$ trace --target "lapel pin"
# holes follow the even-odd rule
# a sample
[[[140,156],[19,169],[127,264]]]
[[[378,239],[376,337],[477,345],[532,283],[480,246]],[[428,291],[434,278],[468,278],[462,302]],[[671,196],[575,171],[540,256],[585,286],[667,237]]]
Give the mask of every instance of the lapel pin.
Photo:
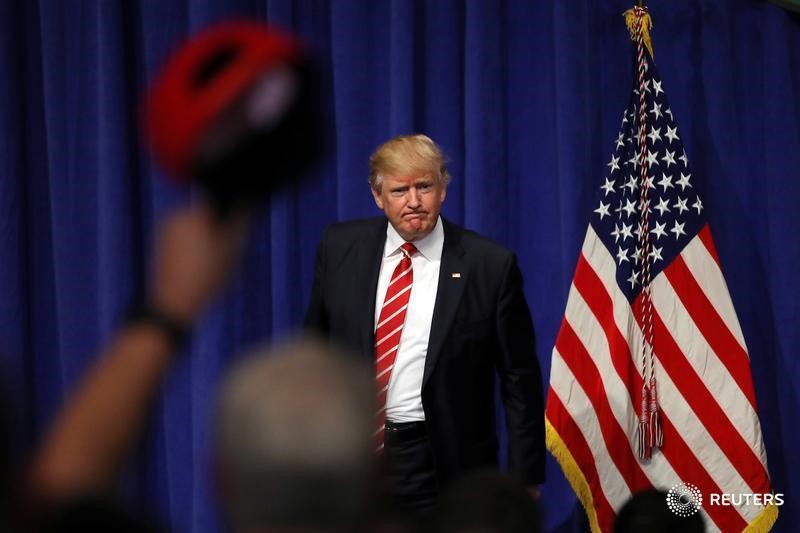
[[[452,278],[460,278],[461,276],[461,274],[457,272],[451,274]]]

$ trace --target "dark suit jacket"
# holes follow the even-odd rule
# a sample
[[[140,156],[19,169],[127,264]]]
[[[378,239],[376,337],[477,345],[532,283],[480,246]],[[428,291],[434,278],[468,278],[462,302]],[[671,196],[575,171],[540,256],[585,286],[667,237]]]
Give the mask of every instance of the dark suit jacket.
[[[544,417],[541,374],[535,351],[533,326],[522,288],[522,278],[513,253],[480,235],[444,221],[444,241],[436,299],[422,385],[422,400],[439,483],[442,487],[469,470],[498,464],[498,450],[495,414],[495,373],[499,378],[500,390],[505,409],[511,472],[529,486],[544,480]],[[327,229],[319,246],[312,296],[306,319],[306,326],[370,359],[374,357],[374,310],[379,273],[386,236],[387,220],[383,217],[335,224]]]

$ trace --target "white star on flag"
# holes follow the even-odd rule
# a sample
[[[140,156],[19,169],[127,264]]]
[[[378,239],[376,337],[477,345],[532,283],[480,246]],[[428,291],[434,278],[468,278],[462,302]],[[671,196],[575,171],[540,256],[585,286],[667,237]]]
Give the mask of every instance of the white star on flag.
[[[652,144],[655,144],[656,142],[661,140],[660,133],[660,128],[651,127],[650,133],[647,135],[650,139]]]
[[[660,215],[663,216],[665,212],[669,212],[670,210],[668,206],[668,200],[665,196],[664,198],[660,198],[658,204],[654,209],[658,210]]]
[[[666,173],[662,173],[662,179],[657,183],[660,185],[664,188],[664,192],[666,192],[667,188],[673,187],[672,180],[672,176],[668,176]]]
[[[651,232],[655,234],[657,240],[666,235],[665,226],[667,225],[664,223],[660,223],[656,222],[654,229],[650,230]]]
[[[685,235],[684,227],[685,223],[678,223],[676,219],[673,228],[669,229],[671,230],[669,231],[675,234],[675,238],[678,239],[681,235]]]
[[[665,154],[662,160],[666,163],[666,167],[669,168],[670,165],[675,164],[676,164],[675,161],[674,156],[675,152],[671,152],[667,150],[665,150]]]
[[[600,205],[596,210],[595,208],[594,212],[599,213],[601,219],[601,221],[604,216],[610,216],[609,210],[610,206],[610,202],[609,204],[604,204],[601,200]]]
[[[607,165],[611,168],[610,172],[613,173],[614,170],[618,170],[619,168],[618,164],[619,160],[619,157],[613,156],[612,155],[612,159]]]
[[[670,141],[670,146],[674,141],[679,140],[679,138],[677,134],[677,127],[671,128],[667,125],[667,131],[665,135]]]
[[[695,202],[695,203],[691,206],[697,209],[697,214],[699,215],[703,208],[703,207],[702,203],[698,195]]]
[[[687,203],[687,201],[689,200],[678,197],[677,201],[673,206],[673,207],[678,209],[679,210],[679,214],[683,214],[683,212],[688,210]]]
[[[614,181],[607,178],[606,177],[605,183],[602,187],[605,192],[606,197],[609,193],[614,193]]]

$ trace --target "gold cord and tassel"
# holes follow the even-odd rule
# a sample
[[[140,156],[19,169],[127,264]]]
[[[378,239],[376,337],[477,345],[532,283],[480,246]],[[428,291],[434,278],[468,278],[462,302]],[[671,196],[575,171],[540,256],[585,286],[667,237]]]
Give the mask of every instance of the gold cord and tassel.
[[[652,44],[650,34],[650,30],[652,27],[652,20],[649,13],[645,12],[642,17],[643,18],[642,22],[643,42],[653,60],[654,58]],[[632,40],[636,41],[637,16],[635,12],[635,7],[624,12],[623,15]]]

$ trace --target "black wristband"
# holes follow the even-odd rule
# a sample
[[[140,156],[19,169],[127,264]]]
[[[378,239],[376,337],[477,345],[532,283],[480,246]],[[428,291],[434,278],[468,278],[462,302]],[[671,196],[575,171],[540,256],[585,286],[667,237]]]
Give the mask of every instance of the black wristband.
[[[133,309],[129,314],[126,321],[127,325],[140,324],[146,324],[157,327],[168,339],[176,350],[183,346],[189,336],[190,330],[190,326],[172,317],[153,307],[145,305]]]

